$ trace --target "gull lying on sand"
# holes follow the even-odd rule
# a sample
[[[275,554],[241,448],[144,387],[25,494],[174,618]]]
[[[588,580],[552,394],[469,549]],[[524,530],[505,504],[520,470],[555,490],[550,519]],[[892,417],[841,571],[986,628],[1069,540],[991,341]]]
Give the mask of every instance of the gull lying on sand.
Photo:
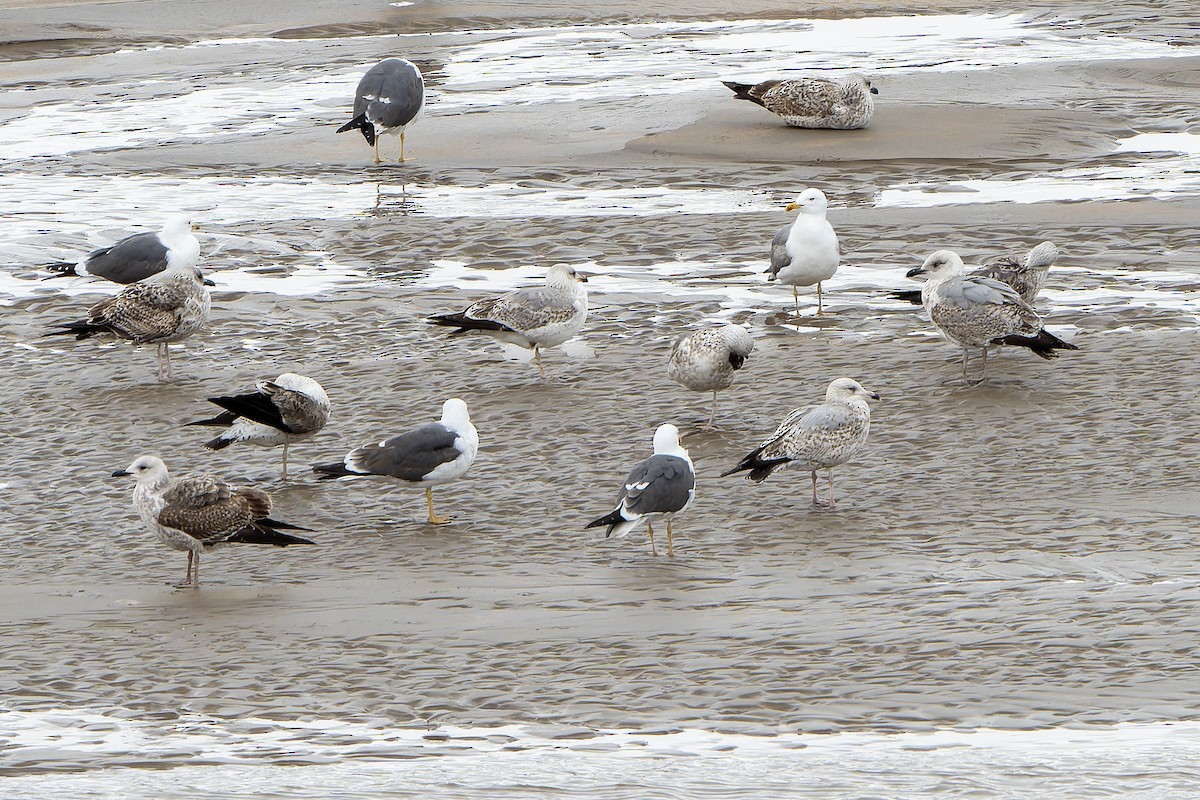
[[[922,292],[924,307],[934,324],[947,339],[963,348],[962,375],[964,383],[968,383],[968,360],[972,348],[982,348],[983,362],[978,384],[986,378],[988,346],[999,344],[1026,347],[1044,359],[1057,358],[1059,349],[1078,350],[1077,346],[1062,340],[1044,329],[1042,320],[1030,305],[1009,285],[989,277],[965,276],[962,259],[954,251],[940,250],[930,255],[921,266],[907,272],[909,278],[926,277]]]
[[[545,286],[521,289],[474,303],[461,313],[431,316],[428,320],[433,324],[456,327],[455,335],[473,331],[479,331],[496,339],[532,349],[540,375],[544,380],[545,374],[540,355],[540,348],[557,346],[577,336],[587,318],[588,300],[586,288],[581,284],[588,279],[577,274],[574,268],[564,263],[550,267]]]
[[[654,432],[654,455],[641,462],[630,472],[618,494],[617,506],[614,511],[589,523],[586,528],[608,526],[606,536],[624,537],[645,518],[652,555],[656,555],[650,515],[666,516],[667,556],[673,556],[672,516],[687,509],[695,498],[695,475],[693,465],[686,449],[681,446],[678,428],[671,424],[663,424]]]
[[[214,426],[228,429],[204,444],[210,450],[220,450],[236,442],[247,442],[261,446],[283,446],[282,477],[286,481],[288,444],[310,438],[325,426],[331,414],[330,401],[323,387],[311,378],[293,373],[283,373],[273,380],[258,383],[254,392],[232,396],[210,397],[209,401],[227,410],[213,418],[186,423],[191,426]]]
[[[1052,242],[1046,241],[1035,246],[1021,259],[1010,256],[1000,256],[969,272],[969,276],[988,277],[1002,282],[1013,288],[1028,305],[1033,306],[1051,268],[1057,259],[1058,249]],[[921,290],[899,290],[891,293],[893,297],[918,305],[923,305]]]
[[[748,479],[761,482],[777,469],[795,465],[811,472],[813,505],[835,507],[832,468],[847,462],[865,445],[869,433],[871,413],[867,398],[879,400],[879,394],[866,389],[853,379],[839,378],[829,384],[824,404],[796,409],[787,416],[771,436],[725,473],[721,477],[749,469]],[[828,499],[819,499],[817,491],[817,470],[828,469]]]
[[[450,522],[450,518],[437,516],[433,506],[432,486],[458,478],[467,472],[477,455],[479,441],[477,431],[471,422],[466,403],[457,397],[444,401],[441,421],[428,424],[406,433],[352,450],[341,462],[319,465],[312,468],[324,481],[347,477],[382,476],[425,485],[429,524],[442,524]]]
[[[704,329],[678,339],[673,346],[668,365],[668,377],[694,391],[713,391],[713,402],[710,417],[704,428],[712,429],[717,407],[717,392],[732,385],[735,371],[740,369],[754,348],[754,340],[746,329],[738,325],[730,324],[722,326]]]
[[[858,129],[869,125],[874,109],[873,95],[879,93],[862,74],[852,73],[843,76],[832,78],[810,77],[785,80],[769,80],[754,85],[723,81],[724,85],[734,91],[736,98],[750,101],[781,117],[789,127],[832,129]]]
[[[839,243],[834,230],[826,218],[828,203],[826,196],[819,189],[806,188],[795,201],[786,207],[787,211],[800,210],[792,225],[781,227],[772,239],[768,282],[778,279],[782,283],[792,285],[796,312],[799,318],[798,286],[817,285],[818,315],[823,315],[821,282],[830,279],[836,272],[840,263]]]
[[[157,456],[140,456],[128,468],[113,472],[113,477],[132,476],[136,482],[133,497],[134,506],[142,520],[157,536],[160,542],[175,550],[188,551],[188,564],[185,579],[176,586],[196,588],[200,586],[200,559],[202,554],[225,544],[268,544],[282,547],[294,544],[315,544],[310,540],[284,533],[278,529],[308,531],[303,528],[269,518],[272,500],[266,492],[255,488],[234,488],[212,476],[171,478],[164,462]]]
[[[367,143],[375,148],[375,163],[380,163],[378,135],[399,135],[399,163],[405,162],[404,151],[405,128],[416,120],[424,106],[424,82],[419,69],[410,61],[400,58],[388,58],[368,70],[357,85],[352,120],[338,129],[336,134],[356,129],[360,130]]]
[[[158,382],[174,380],[168,345],[186,339],[204,327],[209,317],[211,301],[202,272],[194,266],[170,268],[123,290],[116,296],[104,299],[89,308],[87,320],[55,325],[60,329],[45,335],[73,335],[79,340],[102,334],[111,334],[136,344],[157,344]]]
[[[191,232],[195,227],[186,215],[170,216],[159,232],[135,234],[124,238],[110,246],[94,250],[78,263],[65,262],[48,265],[48,269],[58,277],[94,276],[120,284],[132,284],[171,268],[182,269],[198,264],[200,252],[199,242]]]

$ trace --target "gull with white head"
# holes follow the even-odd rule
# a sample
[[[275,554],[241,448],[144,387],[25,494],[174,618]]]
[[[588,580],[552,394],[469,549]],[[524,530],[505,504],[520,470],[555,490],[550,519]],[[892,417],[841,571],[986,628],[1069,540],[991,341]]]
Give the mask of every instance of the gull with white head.
[[[785,209],[800,211],[792,224],[779,229],[772,239],[768,282],[778,280],[793,287],[796,317],[800,317],[797,287],[816,285],[818,303],[817,316],[823,315],[822,282],[833,277],[840,264],[839,242],[833,228],[826,218],[828,203],[825,193],[815,188],[807,188]]]
[[[200,244],[192,232],[196,228],[188,215],[178,214],[168,218],[160,231],[134,234],[126,237],[111,245],[94,250],[79,262],[61,262],[46,266],[57,277],[72,277],[91,276],[122,284],[136,283],[171,268],[180,269],[194,266],[199,262]]]
[[[336,133],[359,129],[367,143],[375,148],[375,164],[380,163],[378,136],[385,135],[399,135],[399,163],[405,163],[404,149],[405,129],[419,117],[424,107],[424,82],[420,70],[411,61],[401,58],[388,58],[368,70],[357,84],[352,120],[338,129]]]

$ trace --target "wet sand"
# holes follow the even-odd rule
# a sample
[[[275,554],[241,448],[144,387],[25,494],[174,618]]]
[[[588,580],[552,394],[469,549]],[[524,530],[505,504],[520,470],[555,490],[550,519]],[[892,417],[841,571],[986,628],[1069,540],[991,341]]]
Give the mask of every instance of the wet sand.
[[[214,278],[233,268],[297,269],[309,251],[327,252],[372,280],[315,298],[214,289],[212,330],[175,350],[176,385],[153,384],[153,350],[39,339],[50,324],[78,317],[92,298],[55,292],[13,301],[0,316],[0,401],[8,409],[3,463],[0,622],[10,665],[1,678],[6,710],[105,709],[134,720],[329,718],[410,727],[540,724],[553,731],[688,728],[754,734],[1097,726],[1196,719],[1191,643],[1199,634],[1200,573],[1193,557],[1198,347],[1193,283],[1172,284],[1183,302],[1104,309],[1042,300],[1051,327],[1083,348],[1052,362],[1009,350],[991,361],[987,386],[957,386],[959,350],[935,337],[919,311],[879,290],[935,249],[950,245],[972,260],[1053,239],[1064,253],[1046,288],[1056,297],[1127,283],[1163,270],[1200,275],[1194,241],[1195,199],[873,208],[875,192],[894,182],[1040,173],[1109,159],[1113,145],[1195,96],[1196,59],[1114,61],[948,73],[945,83],[972,87],[986,101],[969,107],[936,100],[937,80],[919,72],[884,82],[876,125],[848,135],[784,130],[718,87],[671,96],[439,115],[435,105],[409,136],[413,164],[372,166],[362,140],[331,135],[343,108],[319,125],[292,123],[268,136],[99,151],[17,165],[22,174],[283,177],[376,185],[380,200],[367,214],[207,226]],[[727,287],[760,286],[765,243],[787,215],[771,211],[633,216],[489,217],[485,206],[458,218],[419,213],[422,184],[524,186],[742,188],[785,202],[809,182],[826,187],[852,287],[825,295],[834,317],[786,328],[791,293],[779,288],[777,303],[729,312],[718,289],[704,301],[672,299],[673,287],[709,287],[713,277],[676,275],[658,291],[605,290],[604,277],[697,258],[728,262]],[[428,527],[419,490],[382,483],[278,481],[278,452],[240,446],[209,454],[203,432],[181,426],[210,412],[202,397],[239,389],[287,370],[318,377],[335,404],[328,429],[290,452],[293,465],[329,461],[354,446],[435,419],[444,397],[465,398],[482,439],[473,471],[436,494],[452,525]],[[156,545],[132,512],[129,487],[107,476],[143,452],[162,455],[174,472],[207,471],[272,490],[278,517],[314,529],[319,548],[228,548],[205,558],[205,588],[176,592],[185,559]],[[485,338],[449,338],[422,320],[488,292],[485,280],[431,286],[431,261],[459,260],[482,272],[525,264],[592,263],[598,278],[582,344],[547,352],[548,383]],[[811,509],[806,474],[781,472],[760,485],[719,476],[795,407],[819,400],[827,381],[844,374],[879,392],[868,450],[838,472],[838,510]],[[677,557],[650,557],[640,535],[610,542],[582,525],[610,509],[616,487],[663,420],[678,423],[698,471],[698,501],[676,526]],[[665,378],[670,341],[693,325],[728,316],[751,324],[760,347],[721,400],[716,433],[701,432],[709,402]],[[314,4],[285,4],[278,26],[348,28],[371,21],[449,31],[501,13],[489,4],[402,13],[355,5],[332,21]],[[85,759],[15,749],[10,764],[29,773],[94,766]],[[147,4],[71,6],[116,24]],[[28,6],[4,14],[51,25],[64,8]],[[198,36],[269,34],[235,18]],[[527,24],[559,12],[517,4],[505,24]],[[73,55],[76,46],[44,42],[3,52]],[[702,17],[721,8],[647,9],[650,18]],[[42,64],[0,64],[5,87]],[[154,767],[198,763],[194,753],[158,753]],[[49,228],[37,241],[68,249],[74,238]],[[63,58],[58,68],[85,79],[89,63]],[[620,21],[629,9],[612,3],[589,14]],[[104,764],[141,766],[136,750]],[[1039,84],[1052,102],[1027,102]]]

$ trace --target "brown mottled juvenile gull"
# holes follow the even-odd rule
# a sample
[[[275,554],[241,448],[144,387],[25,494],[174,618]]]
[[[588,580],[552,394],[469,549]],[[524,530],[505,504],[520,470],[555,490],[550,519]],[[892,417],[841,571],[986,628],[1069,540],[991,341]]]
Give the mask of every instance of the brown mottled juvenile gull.
[[[879,395],[849,378],[839,378],[829,384],[824,404],[796,409],[788,415],[772,435],[746,456],[733,468],[723,473],[721,477],[749,469],[748,479],[760,483],[775,470],[795,465],[811,472],[813,505],[835,507],[832,468],[850,460],[866,443],[869,432],[871,414],[867,399],[879,400]],[[817,470],[828,469],[828,499],[819,499],[817,491]]]
[[[586,528],[608,526],[606,536],[624,537],[644,518],[647,523],[648,538],[653,555],[657,555],[650,518],[653,514],[666,516],[667,556],[673,556],[673,537],[671,523],[673,515],[687,509],[695,498],[695,472],[687,450],[681,446],[678,428],[671,424],[662,424],[655,432],[653,441],[654,455],[638,464],[629,474],[618,494],[616,510],[589,523]]]
[[[1051,268],[1057,259],[1058,249],[1052,242],[1044,241],[1034,247],[1021,259],[1010,256],[1000,256],[969,272],[968,275],[991,278],[1002,282],[1013,288],[1028,305],[1033,306]],[[923,305],[921,290],[899,290],[891,293],[896,298],[907,301],[915,305]]]
[[[179,214],[169,217],[160,231],[135,234],[124,238],[109,246],[94,250],[78,263],[67,262],[48,265],[48,269],[57,276],[93,276],[121,284],[135,283],[171,268],[181,269],[194,266],[199,262],[200,249],[199,242],[191,232],[194,228],[189,216]]]
[[[948,250],[939,250],[930,255],[921,266],[907,272],[909,278],[925,277],[922,295],[924,308],[937,328],[947,339],[963,348],[962,374],[964,383],[968,382],[968,361],[972,347],[983,350],[983,363],[978,383],[986,379],[987,351],[990,345],[1010,345],[1026,347],[1044,359],[1056,358],[1059,350],[1078,350],[1076,346],[1061,339],[1044,329],[1042,320],[1031,306],[1010,286],[992,278],[964,275],[964,265],[958,254]]]
[[[125,289],[115,296],[103,300],[89,308],[87,320],[55,325],[60,329],[45,335],[73,335],[79,340],[102,334],[111,334],[139,345],[152,343],[157,345],[158,382],[174,380],[168,344],[186,339],[204,327],[208,320],[211,301],[202,273],[196,266],[179,267],[173,267]]]
[[[375,147],[375,163],[380,163],[378,135],[399,135],[399,162],[404,163],[404,139],[406,126],[414,122],[424,108],[424,83],[420,70],[412,62],[402,58],[388,58],[368,70],[357,85],[352,120],[338,129],[336,134],[356,129],[361,131],[368,144]]]
[[[673,380],[694,391],[713,391],[713,402],[710,417],[704,428],[712,430],[717,404],[717,392],[732,385],[735,371],[741,368],[754,347],[754,340],[746,329],[738,325],[730,324],[704,329],[678,339],[673,345],[668,364],[668,376]]]
[[[856,72],[832,78],[811,77],[783,80],[769,80],[754,85],[723,81],[724,85],[734,91],[736,98],[750,101],[781,117],[788,126],[813,129],[857,129],[865,127],[872,119],[874,108],[873,96],[879,92],[866,77]]]
[[[587,316],[588,300],[586,288],[581,284],[588,279],[577,274],[574,268],[564,263],[550,267],[545,286],[521,289],[474,303],[461,313],[431,316],[428,320],[434,324],[458,328],[454,334],[478,331],[497,339],[531,349],[540,375],[544,378],[545,374],[540,355],[540,348],[557,346],[576,336],[582,328]]]
[[[323,387],[314,379],[294,373],[283,373],[273,380],[258,383],[254,392],[231,396],[209,397],[209,401],[223,408],[224,412],[212,418],[191,422],[186,425],[226,427],[226,431],[204,444],[210,450],[220,450],[236,442],[247,442],[261,446],[283,446],[282,479],[287,480],[287,456],[289,443],[310,438],[326,426],[331,412],[330,401]]]
[[[273,545],[283,547],[295,544],[315,544],[310,540],[284,533],[280,529],[308,531],[304,528],[269,518],[272,505],[271,496],[258,488],[234,488],[212,475],[171,478],[164,462],[156,456],[140,456],[125,469],[113,472],[113,477],[132,476],[136,482],[133,497],[134,506],[142,520],[157,536],[160,542],[175,550],[186,551],[188,555],[187,572],[179,587],[199,588],[201,555],[223,545],[240,543]]]
[[[352,477],[382,476],[425,485],[429,524],[443,524],[449,522],[451,518],[435,515],[431,486],[458,478],[468,471],[477,454],[479,441],[477,432],[471,421],[466,403],[456,397],[444,402],[440,421],[422,426],[412,431],[352,450],[341,462],[319,465],[312,468],[324,480]]]
[[[793,287],[796,316],[800,316],[797,287],[816,285],[818,304],[817,315],[823,315],[823,306],[821,282],[832,277],[840,265],[839,241],[826,216],[828,201],[823,192],[815,188],[807,188],[798,196],[797,200],[786,207],[786,211],[799,210],[798,215],[792,224],[779,229],[772,240],[768,281],[778,280]]]

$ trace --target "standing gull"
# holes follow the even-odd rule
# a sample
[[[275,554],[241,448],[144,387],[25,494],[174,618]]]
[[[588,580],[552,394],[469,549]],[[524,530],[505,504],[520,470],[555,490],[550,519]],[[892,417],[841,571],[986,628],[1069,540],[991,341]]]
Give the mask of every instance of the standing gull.
[[[358,128],[369,145],[375,146],[375,163],[380,163],[378,135],[400,135],[399,163],[404,163],[404,139],[406,126],[414,122],[424,108],[424,82],[420,71],[412,62],[401,58],[388,58],[369,69],[358,83],[353,111],[353,119],[338,129],[337,134]]]
[[[176,586],[195,588],[200,586],[200,560],[202,554],[223,545],[236,543],[267,544],[283,547],[294,544],[315,544],[310,540],[285,533],[278,529],[308,531],[304,528],[269,518],[272,503],[270,495],[257,488],[234,488],[212,476],[197,476],[172,479],[164,462],[156,456],[140,456],[127,469],[115,471],[112,477],[131,476],[136,482],[133,497],[134,506],[142,520],[157,536],[160,542],[175,550],[188,551],[188,563],[185,579]]]
[[[879,93],[867,78],[856,72],[834,78],[811,77],[785,80],[769,80],[754,85],[723,81],[724,85],[734,91],[736,98],[750,101],[781,117],[788,126],[803,128],[834,129],[857,129],[865,127],[873,116],[874,107],[873,96]]]
[[[83,275],[97,277],[121,284],[135,283],[171,268],[181,269],[194,266],[199,262],[200,249],[198,240],[190,232],[195,229],[187,215],[174,215],[169,217],[159,232],[135,234],[124,238],[110,246],[94,250],[78,263],[66,262],[48,265],[48,269],[58,277],[79,276]]]
[[[1058,249],[1052,242],[1044,241],[1034,247],[1021,259],[1010,256],[1000,256],[971,271],[969,275],[991,278],[1002,282],[1013,288],[1028,305],[1033,306],[1051,268],[1057,260]],[[915,305],[923,305],[922,290],[899,290],[891,293],[896,298],[907,301]]]
[[[833,508],[835,504],[832,471],[834,467],[848,462],[866,442],[870,426],[870,409],[867,398],[879,400],[879,395],[849,378],[839,378],[829,384],[824,404],[796,409],[786,417],[773,434],[721,477],[749,469],[748,479],[761,482],[777,469],[795,465],[811,472],[813,505]],[[817,491],[817,470],[828,469],[828,499],[819,499]]]
[[[455,335],[475,330],[497,339],[531,349],[541,377],[546,378],[540,355],[540,348],[557,346],[576,336],[582,328],[587,316],[588,300],[586,288],[582,285],[588,278],[577,274],[574,268],[564,263],[550,267],[545,286],[520,289],[500,296],[476,302],[460,313],[431,316],[428,320],[433,324],[456,327]]]
[[[678,428],[671,424],[662,424],[655,432],[653,442],[654,454],[633,468],[618,494],[616,510],[589,523],[586,528],[608,526],[606,536],[624,537],[644,518],[647,522],[648,537],[653,555],[657,555],[650,518],[651,515],[666,515],[667,555],[673,557],[672,516],[687,509],[695,498],[695,472],[687,450],[681,446]]]
[[[934,324],[947,339],[963,348],[962,375],[964,383],[968,383],[968,364],[971,348],[982,348],[983,362],[978,384],[986,378],[988,347],[995,344],[1023,346],[1045,359],[1056,358],[1058,349],[1077,350],[1077,346],[1062,340],[1044,329],[1042,320],[1031,306],[1010,286],[992,278],[964,275],[964,265],[958,254],[948,250],[939,250],[930,255],[921,266],[908,271],[907,278],[927,277],[922,288],[923,305]]]
[[[340,462],[318,465],[312,468],[324,481],[345,477],[383,476],[425,485],[429,524],[447,524],[451,518],[436,516],[433,505],[432,486],[458,478],[467,472],[475,459],[478,449],[478,434],[471,422],[466,403],[456,397],[444,402],[441,420],[374,444],[369,444],[353,450]]]
[[[732,385],[735,371],[741,368],[754,347],[753,339],[747,330],[739,325],[730,324],[722,326],[704,329],[681,338],[674,343],[668,363],[668,376],[692,391],[713,391],[713,402],[710,417],[704,428],[712,430],[717,406],[717,392]]]
[[[158,382],[167,382],[174,379],[169,352],[169,343],[182,341],[203,328],[208,320],[211,301],[202,273],[196,266],[174,267],[128,287],[115,296],[102,300],[89,308],[87,320],[55,325],[59,329],[45,335],[74,335],[79,340],[102,334],[111,334],[138,344],[157,344]]]
[[[283,446],[282,479],[287,480],[287,456],[289,443],[310,438],[325,426],[331,414],[330,401],[323,387],[311,378],[293,373],[283,373],[273,380],[258,383],[254,392],[232,396],[210,397],[209,401],[227,410],[215,417],[188,423],[192,426],[214,426],[228,428],[225,432],[204,444],[209,450],[220,450],[240,440],[262,446]]]
[[[797,286],[817,285],[818,315],[823,315],[821,282],[830,279],[838,269],[840,262],[838,239],[826,216],[828,205],[827,197],[819,189],[807,188],[798,196],[797,200],[786,207],[787,211],[800,210],[792,225],[780,228],[772,239],[768,282],[778,280],[793,287],[796,316],[800,317]]]

